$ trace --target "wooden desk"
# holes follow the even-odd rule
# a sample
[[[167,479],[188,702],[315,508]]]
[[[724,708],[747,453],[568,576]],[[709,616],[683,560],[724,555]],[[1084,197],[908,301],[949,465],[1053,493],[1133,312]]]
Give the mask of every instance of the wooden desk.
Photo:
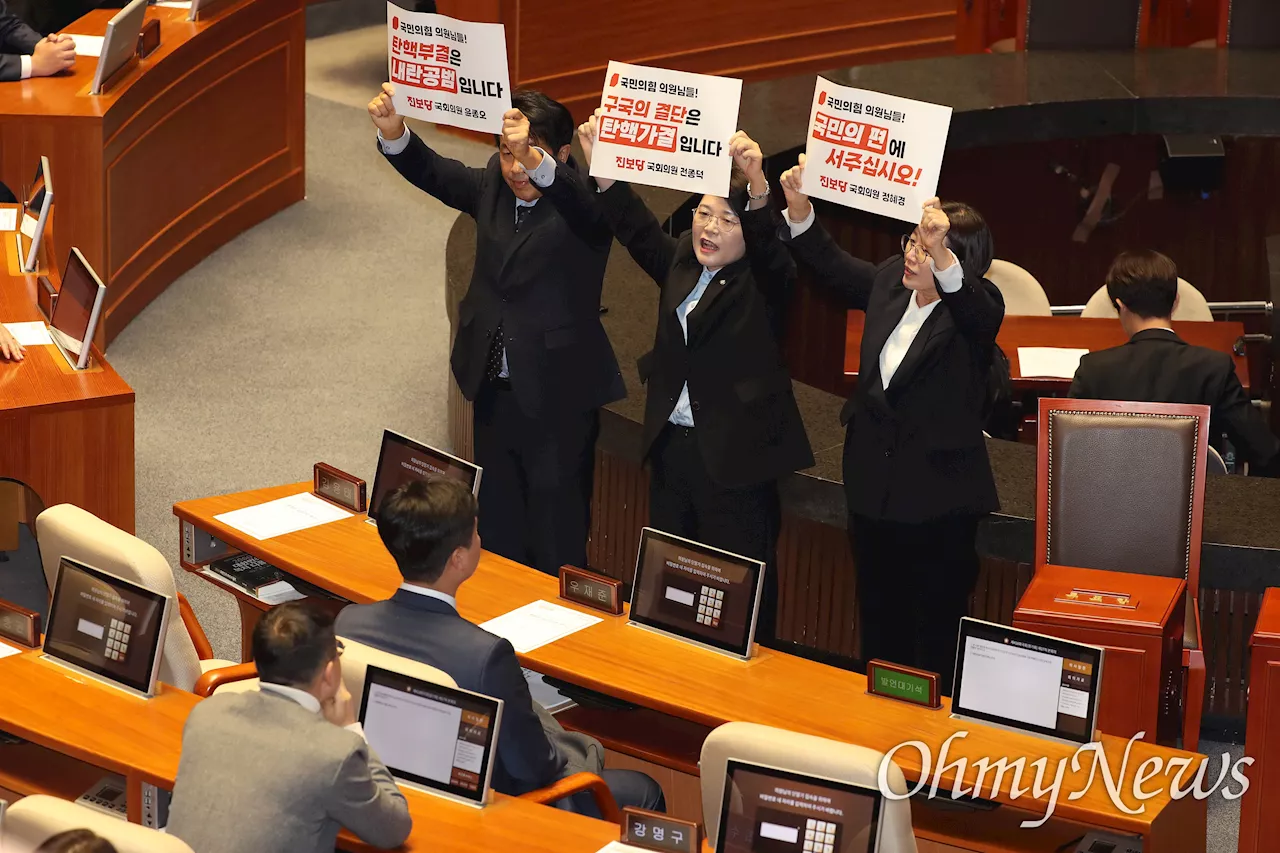
[[[1084,788],[1091,762],[1082,761],[1081,772],[1071,773],[1069,761],[1075,750],[1065,744],[950,719],[945,708],[934,712],[866,694],[865,677],[764,648],[746,663],[626,625],[625,616],[604,618],[599,624],[521,656],[523,664],[540,672],[681,719],[712,727],[731,721],[750,721],[857,744],[886,752],[906,740],[922,740],[937,757],[944,740],[960,731],[968,734],[949,744],[949,761],[964,755],[969,763],[967,782],[977,779],[971,763],[981,758],[1068,760],[1056,816],[1145,837],[1148,853],[1203,850],[1205,835],[1205,803],[1191,798],[1173,801],[1166,790],[1146,802],[1142,814],[1125,815],[1113,806],[1099,778],[1075,801],[1064,794]],[[340,597],[361,603],[391,596],[402,580],[372,527],[360,516],[267,540],[253,540],[213,519],[217,514],[309,490],[310,482],[183,502],[173,508],[177,517]],[[556,579],[486,552],[478,573],[461,588],[457,602],[463,617],[479,623],[538,599],[556,600]],[[1002,776],[993,794],[988,772],[982,796],[1042,814],[1044,804],[1010,796],[1011,773]],[[1146,757],[1169,758],[1192,755],[1139,742],[1132,746],[1128,769],[1131,774]],[[906,749],[895,756],[909,780],[922,777],[920,753]],[[1106,735],[1102,741],[1111,767],[1118,768],[1126,742]],[[941,773],[940,787],[949,790],[956,777],[954,765]],[[1122,799],[1133,807],[1131,777],[1123,784]],[[1034,830],[1024,834],[1027,845],[1042,843]]]
[[[44,793],[74,800],[105,772],[119,773],[127,779],[130,821],[140,822],[140,786],[144,781],[171,791],[177,774],[184,720],[199,700],[195,695],[164,685],[153,700],[140,699],[39,659],[39,651],[0,659],[0,729],[28,740],[30,744],[0,746],[0,785],[23,795]],[[402,850],[447,853],[487,853],[498,850],[537,853],[594,853],[619,835],[616,825],[501,795],[484,811],[414,791],[405,791],[414,823],[412,833]],[[340,849],[361,852],[374,850],[345,832],[339,839]]]
[[[1270,849],[1280,831],[1280,777],[1266,771],[1273,765],[1280,765],[1280,589],[1270,587],[1265,593],[1251,641],[1250,675],[1246,730],[1245,755],[1254,758],[1254,764],[1244,770],[1250,785],[1242,798],[1238,842],[1239,853],[1261,853]]]
[[[86,371],[74,372],[54,346],[27,347],[23,362],[0,361],[0,479],[14,479],[33,489],[46,507],[65,502],[76,504],[131,534],[135,524],[135,499],[134,392],[94,348],[94,362]],[[3,256],[0,262],[0,322],[44,321],[36,302],[37,275],[21,274],[12,232],[0,234]],[[62,238],[60,208],[55,204],[45,258],[53,257],[67,245]],[[51,281],[59,285],[61,269],[46,261]]]
[[[1011,375],[1016,387],[1046,394],[1067,392],[1071,383],[1069,379],[1021,376],[1017,347],[1054,347],[1087,349],[1096,351],[1124,344],[1127,338],[1117,319],[1105,318],[1087,318],[1068,316],[1034,316],[1006,315],[996,341],[1010,361]],[[1244,333],[1243,323],[1235,322],[1174,322],[1175,331],[1185,341],[1232,355],[1238,378],[1247,392],[1250,383],[1247,357],[1234,354],[1233,346]],[[860,311],[849,311],[847,318],[844,369],[845,376],[857,377],[860,367],[860,351],[865,315]]]
[[[97,59],[80,55],[72,73],[0,85],[0,176],[18,196],[32,180],[40,155],[49,155],[61,241],[55,266],[61,266],[71,246],[77,246],[109,287],[99,343],[104,346],[172,281],[225,242],[304,196],[304,17],[302,0],[240,0],[215,13],[209,22],[187,23],[185,10],[151,7],[146,15],[161,22],[162,47],[127,73],[102,96],[89,95]],[[99,36],[116,9],[92,11],[64,31]]]

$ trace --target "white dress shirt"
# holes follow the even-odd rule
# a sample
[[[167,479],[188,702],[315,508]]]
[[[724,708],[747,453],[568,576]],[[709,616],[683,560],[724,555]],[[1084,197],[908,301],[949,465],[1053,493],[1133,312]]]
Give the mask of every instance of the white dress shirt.
[[[321,702],[314,696],[306,691],[291,686],[259,681],[259,691],[275,694],[290,699],[312,713],[321,714]],[[360,723],[358,721],[344,727],[368,741]]]
[[[402,583],[399,588],[400,590],[440,600],[446,603],[456,611],[458,609],[455,597],[446,593],[433,589],[418,585],[406,583]]]
[[[546,151],[538,147],[533,147],[543,155],[539,165],[528,173],[533,183],[540,188],[545,188],[554,183],[556,160],[548,155]],[[408,147],[412,133],[406,125],[404,132],[396,139],[386,140],[378,129],[377,136],[380,148],[384,154],[391,156],[399,155]],[[502,356],[502,363],[498,378],[509,379],[509,368],[506,349],[504,345]],[[515,201],[516,207],[534,207],[539,199],[526,201],[517,197]]]
[[[20,79],[25,80],[30,78],[33,70],[32,59],[31,55],[20,55]]]
[[[682,330],[686,345],[688,341],[688,316],[696,307],[712,279],[719,270],[704,268],[697,283],[676,311]],[[682,387],[681,393],[669,418],[670,423],[691,428],[695,425],[687,380]]]
[[[882,387],[887,390],[893,377],[922,327],[941,300],[935,300],[923,306],[918,305],[915,293],[913,293],[901,318],[879,353],[879,364]],[[938,269],[931,256],[928,263],[939,289],[944,292],[953,293],[959,291],[963,285],[963,270],[953,252],[949,249],[953,262],[945,269]],[[804,220],[798,223],[791,220],[789,210],[785,216],[792,238],[798,237],[809,229],[817,218],[814,209],[810,205],[810,211]]]

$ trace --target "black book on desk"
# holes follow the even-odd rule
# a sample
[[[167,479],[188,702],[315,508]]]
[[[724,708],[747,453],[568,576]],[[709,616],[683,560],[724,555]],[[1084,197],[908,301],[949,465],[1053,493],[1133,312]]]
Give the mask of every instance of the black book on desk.
[[[256,596],[261,588],[286,578],[282,571],[261,559],[250,554],[240,553],[211,562],[207,567],[222,578]]]

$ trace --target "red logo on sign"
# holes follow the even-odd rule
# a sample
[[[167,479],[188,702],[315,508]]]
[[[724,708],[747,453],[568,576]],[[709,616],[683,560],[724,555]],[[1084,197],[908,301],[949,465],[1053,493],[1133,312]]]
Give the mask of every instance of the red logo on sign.
[[[820,93],[818,101],[819,105],[825,105],[826,95],[825,91]]]
[[[399,30],[399,21],[398,16],[393,16],[392,26],[393,30]]]
[[[612,77],[609,84],[610,87],[617,87],[619,80],[619,74],[615,73]]]

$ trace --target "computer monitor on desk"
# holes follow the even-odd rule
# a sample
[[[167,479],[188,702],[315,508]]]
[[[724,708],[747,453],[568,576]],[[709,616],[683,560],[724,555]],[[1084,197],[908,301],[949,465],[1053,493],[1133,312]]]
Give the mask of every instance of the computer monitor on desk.
[[[715,853],[877,853],[881,832],[882,793],[875,788],[729,759],[727,769]]]
[[[953,716],[1034,734],[1073,744],[1091,743],[1095,736],[1104,649],[966,617],[961,621],[952,700]]]
[[[643,528],[630,607],[630,623],[744,659],[751,657],[765,563],[651,528]]]
[[[84,369],[89,366],[92,343],[105,298],[105,286],[77,248],[72,248],[62,279],[62,283],[50,322],[50,335],[59,350],[74,369]]]
[[[206,20],[210,15],[228,4],[228,0],[192,0],[187,21],[195,21]]]
[[[60,561],[49,613],[43,648],[44,658],[108,684],[142,696],[153,696],[172,604],[170,597],[64,556]]]
[[[91,95],[102,95],[106,83],[137,55],[138,37],[145,19],[148,0],[133,0],[108,21],[91,89]]]
[[[18,255],[23,272],[32,272],[37,269],[38,255],[47,227],[53,203],[53,187],[48,157],[42,156],[30,190],[25,198],[21,225],[16,235]]]
[[[383,500],[394,491],[409,482],[434,476],[441,476],[461,481],[478,496],[482,473],[482,468],[446,452],[414,440],[388,429],[384,431],[378,463],[368,504],[368,519],[375,524]]]

